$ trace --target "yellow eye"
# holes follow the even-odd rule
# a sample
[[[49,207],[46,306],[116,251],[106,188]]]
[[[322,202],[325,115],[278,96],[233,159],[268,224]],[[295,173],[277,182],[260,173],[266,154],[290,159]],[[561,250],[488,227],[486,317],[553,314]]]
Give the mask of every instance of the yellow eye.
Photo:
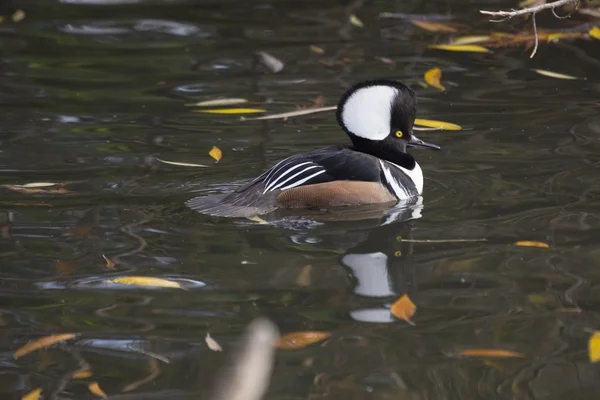
[[[403,136],[403,132],[399,130],[395,132],[396,137],[401,138]]]

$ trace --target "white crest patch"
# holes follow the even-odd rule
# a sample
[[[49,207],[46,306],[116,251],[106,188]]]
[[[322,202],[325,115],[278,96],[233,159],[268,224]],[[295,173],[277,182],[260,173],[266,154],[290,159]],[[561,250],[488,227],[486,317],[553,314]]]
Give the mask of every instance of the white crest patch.
[[[360,137],[372,140],[383,140],[390,134],[391,122],[391,105],[394,98],[398,92],[396,88],[390,86],[379,85],[361,88],[354,92],[344,103],[341,115],[341,119],[347,130]]]

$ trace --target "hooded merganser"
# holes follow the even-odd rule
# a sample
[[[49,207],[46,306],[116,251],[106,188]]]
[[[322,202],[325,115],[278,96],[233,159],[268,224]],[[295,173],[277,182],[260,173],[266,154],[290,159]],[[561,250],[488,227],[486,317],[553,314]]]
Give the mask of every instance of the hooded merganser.
[[[352,141],[352,146],[335,146],[291,156],[281,161],[249,183],[228,194],[193,198],[185,203],[192,209],[209,215],[232,217],[247,217],[265,214],[280,208],[324,208],[338,206],[352,206],[381,203],[396,203],[419,196],[423,189],[423,174],[419,165],[407,151],[408,146],[440,150],[439,146],[427,143],[414,136],[413,127],[416,111],[416,98],[414,92],[402,83],[389,80],[373,80],[359,83],[350,88],[342,97],[337,108],[337,121]]]

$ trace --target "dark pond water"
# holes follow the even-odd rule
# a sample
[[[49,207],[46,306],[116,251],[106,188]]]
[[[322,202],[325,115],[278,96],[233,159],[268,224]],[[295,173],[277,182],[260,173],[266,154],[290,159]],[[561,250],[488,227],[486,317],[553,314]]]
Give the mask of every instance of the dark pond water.
[[[297,350],[278,351],[268,399],[535,399],[598,398],[600,367],[587,361],[588,332],[600,327],[600,112],[600,41],[542,43],[534,60],[523,47],[497,49],[488,54],[442,52],[425,48],[444,37],[401,20],[377,19],[380,12],[454,15],[478,34],[523,27],[522,22],[490,25],[475,12],[480,8],[512,7],[514,3],[376,1],[346,6],[337,1],[159,1],[27,0],[2,3],[0,14],[8,16],[19,6],[28,14],[21,23],[0,23],[0,185],[0,266],[0,398],[15,399],[40,386],[47,398],[94,398],[86,384],[95,380],[110,397],[126,399],[199,398],[205,396],[227,354],[210,351],[203,340],[207,331],[228,351],[252,318],[267,315],[284,332],[320,330],[332,333],[329,340]],[[187,103],[226,97],[246,98],[271,113],[289,111],[323,96],[326,106],[335,105],[341,92],[355,81],[382,76],[398,78],[418,90],[420,117],[458,123],[463,131],[421,132],[420,137],[440,145],[444,151],[416,153],[426,176],[421,219],[384,225],[377,219],[272,226],[244,219],[217,219],[196,214],[181,205],[192,196],[226,191],[289,154],[347,141],[330,112],[278,121],[240,121],[238,116],[194,113]],[[34,338],[66,332],[81,334],[66,345],[13,360],[13,351]],[[130,274],[175,279],[188,290],[135,288],[106,282]],[[417,306],[414,326],[390,316],[390,304],[406,293]],[[465,349],[504,349],[524,354],[522,359],[463,358],[452,356]],[[267,51],[287,63],[283,71],[274,75],[254,65],[253,52]],[[446,92],[420,86],[425,70],[442,67]],[[69,381],[70,372],[78,368],[79,356],[92,366],[93,378]],[[548,69],[588,79],[560,80],[535,74],[531,68]],[[421,240],[484,239],[488,242],[416,243],[398,241],[398,237]],[[51,182],[63,185],[18,191],[4,185]],[[549,249],[514,246],[517,239],[547,242]],[[214,144],[223,150],[223,159],[216,165],[207,153]],[[163,164],[156,159],[208,165],[207,169]],[[355,12],[366,25],[362,30],[345,22]],[[539,26],[566,26],[539,16]],[[125,395],[122,388],[151,376]],[[325,49],[323,56],[310,51],[310,44]],[[171,362],[155,362],[149,354],[158,354]],[[107,269],[103,254],[117,265]]]

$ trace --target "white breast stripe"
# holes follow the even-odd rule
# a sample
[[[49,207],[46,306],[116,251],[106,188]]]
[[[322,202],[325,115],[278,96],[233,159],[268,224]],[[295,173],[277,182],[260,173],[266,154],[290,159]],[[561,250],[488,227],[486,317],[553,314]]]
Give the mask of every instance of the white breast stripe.
[[[418,194],[422,194],[424,184],[424,180],[422,170],[419,164],[415,161],[415,166],[411,171],[398,165],[390,162],[390,163],[404,172],[414,183],[417,190]]]
[[[314,177],[326,172],[327,171],[323,169],[323,170],[316,172],[316,173],[309,176],[308,177],[301,180],[293,183],[287,186],[280,188],[282,191],[288,189],[298,186],[302,185],[302,184],[311,179]]]
[[[401,200],[406,199],[410,197],[407,191],[401,186],[399,184],[390,171],[390,169],[386,166],[382,160],[379,160],[380,165],[384,173],[385,178],[387,182],[392,188],[396,197]]]
[[[272,189],[275,189],[277,187],[273,187],[279,181],[284,177],[294,170],[302,166],[307,164],[311,164],[310,160],[307,162],[301,163],[285,169],[285,171],[274,178],[274,180],[270,182],[268,182],[267,187],[266,187],[264,192],[268,191]]]
[[[312,165],[295,174],[284,181],[280,183],[273,187],[272,188],[271,190],[275,190],[288,182],[293,179],[309,170],[316,168],[320,168],[320,166],[316,165]]]

